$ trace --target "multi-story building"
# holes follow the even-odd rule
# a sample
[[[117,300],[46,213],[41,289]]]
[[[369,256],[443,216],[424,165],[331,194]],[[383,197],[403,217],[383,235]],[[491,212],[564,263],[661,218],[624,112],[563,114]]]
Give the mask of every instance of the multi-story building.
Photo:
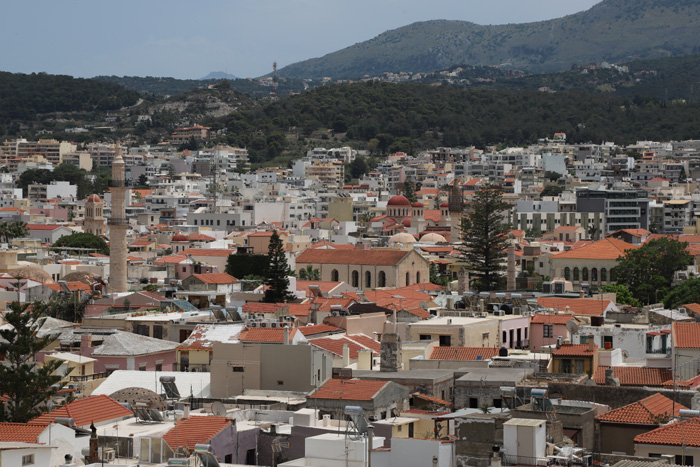
[[[691,221],[693,218],[693,204],[691,200],[685,199],[683,200],[680,199],[676,200],[671,200],[663,202],[663,210],[664,214],[663,223],[663,234],[682,234],[684,226],[690,225]]]
[[[75,199],[77,196],[77,187],[66,181],[53,181],[49,184],[32,184],[28,186],[28,196],[30,200],[39,201],[45,201],[48,199],[54,199],[58,198],[67,199]]]
[[[649,229],[649,215],[648,211],[649,201],[647,192],[643,190],[628,190],[585,189],[576,191],[578,212],[601,213],[604,217],[604,228],[601,236],[623,229]]]
[[[341,187],[344,181],[344,163],[339,161],[325,162],[318,162],[314,161],[305,167],[305,178],[315,178],[326,186],[332,186]]]
[[[203,140],[207,139],[210,127],[198,126],[194,126],[190,127],[185,127],[176,129],[172,134],[171,140],[173,143],[180,144],[188,142],[192,139],[199,140]]]

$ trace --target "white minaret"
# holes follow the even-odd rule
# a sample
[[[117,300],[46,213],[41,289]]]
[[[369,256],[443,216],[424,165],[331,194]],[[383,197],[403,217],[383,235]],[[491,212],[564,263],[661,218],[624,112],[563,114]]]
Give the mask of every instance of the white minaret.
[[[119,142],[117,142],[115,156],[112,167],[112,179],[110,183],[111,191],[111,216],[109,222],[110,232],[109,236],[110,242],[110,272],[109,287],[111,292],[125,292],[128,290],[127,283],[127,251],[126,234],[128,223],[125,212],[125,197],[126,193],[125,178],[125,164],[121,152],[121,147]]]

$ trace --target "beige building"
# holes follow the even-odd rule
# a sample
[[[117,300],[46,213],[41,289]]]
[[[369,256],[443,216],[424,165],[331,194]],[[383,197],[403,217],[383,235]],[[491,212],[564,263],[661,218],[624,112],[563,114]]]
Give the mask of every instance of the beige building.
[[[581,247],[553,255],[549,259],[549,271],[540,271],[541,274],[554,278],[564,278],[568,281],[571,281],[576,289],[583,283],[588,283],[594,288],[615,282],[614,269],[617,265],[619,260],[628,250],[639,247],[615,238],[609,237]]]
[[[84,232],[99,236],[105,235],[105,219],[103,215],[103,210],[104,204],[97,194],[91,194],[88,198],[85,204],[85,214],[83,228]]]
[[[499,320],[494,317],[477,318],[463,317],[440,317],[408,324],[408,341],[437,341],[440,346],[469,347],[499,347]]]
[[[274,343],[214,343],[211,365],[211,395],[216,398],[231,398],[242,394],[245,389],[252,389],[309,392],[320,386],[332,376],[333,357],[330,353],[310,345],[289,345]]]
[[[356,249],[348,250],[316,249],[308,249],[298,256],[296,260],[296,273],[310,265],[321,272],[321,281],[345,282],[356,288],[367,290],[377,288],[388,288],[401,287],[429,281],[429,261],[413,250],[408,251],[387,249],[383,250]]]
[[[61,382],[66,383],[70,382],[70,378],[73,376],[87,376],[95,374],[94,363],[96,359],[89,357],[67,352],[57,352],[45,355],[44,360],[45,363],[57,360],[62,361],[61,366],[53,373],[62,376]]]
[[[325,185],[338,187],[343,185],[344,179],[344,165],[342,161],[322,162],[315,161],[305,167],[305,177],[307,178],[316,179]]]

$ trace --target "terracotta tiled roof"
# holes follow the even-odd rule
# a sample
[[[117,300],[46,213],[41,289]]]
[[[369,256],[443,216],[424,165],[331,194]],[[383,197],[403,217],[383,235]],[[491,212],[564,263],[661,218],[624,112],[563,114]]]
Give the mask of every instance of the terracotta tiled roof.
[[[621,386],[647,386],[662,387],[666,381],[673,379],[672,370],[665,368],[639,367],[627,367],[617,366],[612,368],[614,377],[619,379]],[[611,367],[598,366],[592,379],[598,384],[605,384],[605,371]]]
[[[289,303],[289,314],[296,317],[307,316],[311,315],[311,303]]]
[[[386,265],[391,266],[395,265],[410,253],[409,251],[395,250],[364,250],[360,252],[352,250],[312,249],[308,249],[299,255],[296,261],[297,264],[332,264],[355,265]]]
[[[235,253],[235,250],[231,249],[221,249],[187,248],[179,254],[184,255],[201,256],[218,257],[227,257],[230,255]]]
[[[76,400],[58,409],[52,411],[50,415],[46,413],[30,421],[31,424],[38,424],[45,425],[59,417],[73,418],[76,426],[81,427],[88,426],[92,423],[98,423],[133,415],[132,411],[126,408],[113,399],[105,395],[99,395]]]
[[[696,389],[700,384],[700,375],[699,375],[684,381],[670,380],[663,383],[663,386],[672,388],[674,387],[681,389]]]
[[[555,349],[552,353],[552,355],[557,356],[585,356],[592,357],[597,349],[597,346],[595,346],[593,351],[590,350],[589,345],[585,344],[563,344],[559,349]]]
[[[431,396],[423,394],[418,392],[411,394],[412,397],[427,401],[441,406],[452,408],[453,404],[447,401]]]
[[[327,281],[301,280],[296,280],[296,291],[306,291],[308,297],[314,297],[309,287],[313,285],[318,286],[320,291],[327,294],[337,287],[341,284],[341,282]]]
[[[597,316],[601,316],[606,309],[613,303],[609,300],[601,300],[573,298],[539,297],[537,301],[539,305],[548,308],[552,308],[561,311],[566,311],[567,306],[571,312],[577,315]]]
[[[216,240],[215,238],[204,234],[198,233],[194,233],[189,235],[188,240],[191,241],[212,241]]]
[[[22,423],[0,423],[0,442],[13,442],[36,443],[38,442],[37,437],[46,429],[46,425],[42,425]]]
[[[655,394],[628,405],[609,411],[596,417],[599,421],[606,422],[632,424],[659,425],[661,417],[666,416],[679,415],[679,410],[688,408],[656,392]]]
[[[696,303],[689,303],[691,304],[687,304],[681,305],[685,308],[693,313],[697,315],[700,315],[700,304]]]
[[[316,324],[318,325],[304,326],[297,329],[305,336],[311,336],[319,334],[332,333],[337,333],[344,332],[344,330],[340,328],[333,326],[325,324]]]
[[[389,383],[388,381],[358,380],[353,380],[331,379],[318,389],[308,396],[309,399],[329,399],[365,401],[371,401],[375,395]]]
[[[38,231],[36,230],[45,231],[51,231],[63,226],[59,225],[55,225],[47,224],[49,225],[39,224],[30,224],[26,226],[29,230],[33,230]]]
[[[700,447],[700,419],[684,420],[666,425],[651,431],[637,435],[634,439],[634,443],[647,444],[673,445],[678,446],[684,445],[695,447]]]
[[[163,438],[171,449],[175,451],[182,446],[192,451],[196,444],[205,444],[222,431],[232,425],[232,420],[224,417],[206,416],[190,416],[177,422],[175,426],[166,433]],[[234,436],[232,431],[231,436]]]
[[[531,324],[553,324],[564,325],[573,319],[573,315],[549,314],[538,314],[531,317]]]
[[[316,249],[321,248],[341,249],[344,250],[353,250],[356,248],[352,245],[348,244],[339,244],[333,243],[326,241],[321,241],[311,245],[310,248]]]
[[[247,302],[242,307],[242,313],[275,313],[287,304],[268,303],[258,302]]]
[[[240,282],[236,278],[228,274],[224,273],[210,273],[208,274],[192,274],[195,278],[205,283],[210,284],[228,284]]]
[[[268,328],[270,327],[263,328],[257,327],[255,328],[247,328],[241,332],[238,338],[241,342],[255,342],[278,343],[284,343],[284,328]],[[289,334],[290,340],[292,339],[298,330],[298,328],[291,328]]]
[[[154,260],[154,264],[178,264],[187,259],[187,257],[183,255],[168,255],[170,256],[165,256]]]
[[[685,323],[677,322],[673,323],[672,331],[674,342],[674,347],[679,348],[700,348],[700,323],[696,322]]]
[[[335,355],[335,358],[341,358],[343,354],[343,348],[346,343],[348,346],[350,360],[357,360],[359,357],[359,351],[368,349],[378,356],[381,344],[366,337],[367,340],[357,339],[357,336],[349,336],[345,335],[339,338],[329,337],[310,338],[309,343],[317,347],[328,351]]]
[[[352,340],[363,346],[372,350],[378,355],[381,351],[381,343],[363,334],[354,334],[352,335],[348,335],[347,337]]]
[[[624,255],[627,250],[640,248],[636,246],[615,238],[606,238],[587,245],[565,252],[553,256],[554,259],[583,259],[606,260],[615,260]]]
[[[429,358],[431,360],[449,360],[472,361],[485,360],[498,355],[499,349],[497,348],[485,347],[435,347],[432,352]]]

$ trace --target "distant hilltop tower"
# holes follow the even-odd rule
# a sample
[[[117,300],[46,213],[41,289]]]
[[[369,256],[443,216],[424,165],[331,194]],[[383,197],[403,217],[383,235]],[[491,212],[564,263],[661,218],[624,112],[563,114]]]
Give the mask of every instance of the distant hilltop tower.
[[[110,275],[109,286],[111,291],[116,292],[127,292],[127,249],[126,234],[128,223],[125,212],[125,197],[126,193],[125,178],[125,164],[122,156],[120,143],[117,141],[115,156],[112,167],[112,179],[110,183],[111,191],[111,216],[109,222],[110,232],[109,236],[110,242]]]

